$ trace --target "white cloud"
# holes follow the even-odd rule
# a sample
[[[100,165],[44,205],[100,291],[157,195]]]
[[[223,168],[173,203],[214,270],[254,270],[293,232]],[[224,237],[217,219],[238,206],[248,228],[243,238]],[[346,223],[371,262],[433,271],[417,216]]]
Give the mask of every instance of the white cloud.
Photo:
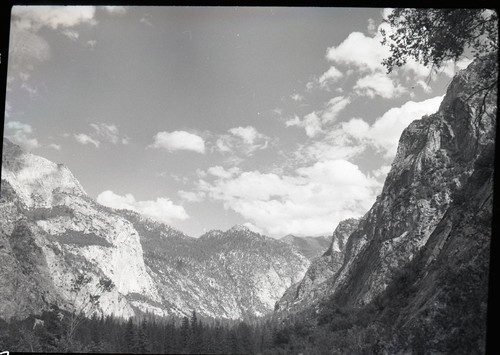
[[[86,43],[86,44],[90,49],[94,49],[95,46],[97,42],[96,40],[88,40]]]
[[[51,52],[50,47],[47,41],[39,35],[26,30],[24,30],[13,27],[11,34],[9,48],[10,63],[12,63],[12,69],[15,75],[20,77],[22,81],[26,81],[29,77],[34,65],[39,62],[47,61],[51,56]],[[9,72],[11,69],[9,63]]]
[[[348,135],[341,129],[332,129],[322,140],[299,146],[297,150],[293,153],[296,160],[302,162],[317,161],[341,159],[349,159],[359,154],[364,151],[365,147],[361,144],[357,144],[357,141]]]
[[[382,71],[384,68],[381,63],[384,58],[388,57],[390,53],[389,48],[380,44],[380,39],[378,35],[374,37],[368,37],[359,32],[352,32],[344,41],[337,46],[333,46],[328,48],[326,56],[328,60],[336,63],[354,67],[355,69],[374,71],[378,70]]]
[[[57,150],[61,150],[61,145],[53,143],[48,145],[50,146],[49,147],[54,149]]]
[[[123,144],[128,144],[128,137],[120,137],[119,131],[118,127],[114,124],[109,124],[103,123],[97,122],[99,123],[91,123],[90,125],[94,130],[94,134],[102,141],[106,141],[115,144],[119,142]]]
[[[179,189],[178,194],[183,200],[184,200],[188,202],[199,202],[203,201],[205,197],[205,193],[203,192],[196,192],[180,190]]]
[[[427,77],[436,80],[439,73],[450,77],[454,75],[455,69],[452,61],[448,61],[437,71],[431,75],[432,67],[426,67],[410,57],[406,64],[400,68],[396,68],[390,75],[386,74],[386,68],[381,62],[391,54],[389,45],[381,45],[382,36],[379,30],[384,29],[389,36],[393,31],[388,24],[383,22],[376,29],[374,19],[369,19],[368,29],[369,35],[358,32],[351,32],[346,39],[336,46],[331,47],[327,49],[326,58],[337,66],[344,66],[349,68],[344,72],[348,75],[361,74],[353,89],[359,95],[373,97],[378,96],[388,99],[399,96],[407,91],[403,84],[408,87],[417,85],[421,86],[427,92],[431,91],[430,87],[422,84]],[[383,9],[382,15],[387,16],[393,9]],[[401,81],[396,73],[405,75],[405,82]]]
[[[254,127],[250,126],[246,126],[248,127],[239,127],[228,129],[230,130],[227,131],[236,136],[241,137],[246,144],[253,144],[255,140],[258,136],[261,136]]]
[[[318,84],[319,83],[321,87],[325,87],[328,83],[334,82],[342,77],[343,75],[336,67],[332,66],[326,71],[326,72],[322,74],[318,80]]]
[[[185,131],[177,131],[169,132],[163,131],[165,132],[158,132],[154,137],[154,143],[149,147],[157,148],[161,148],[166,150],[170,152],[180,150],[187,150],[197,152],[203,154],[205,153],[205,143],[202,137]]]
[[[216,177],[221,178],[230,178],[239,173],[240,169],[237,167],[233,167],[226,170],[221,166],[214,166],[207,169],[207,173]]]
[[[48,27],[54,29],[71,27],[82,24],[95,24],[95,6],[14,6],[12,9],[12,14],[15,24],[18,28],[36,31],[42,27]]]
[[[325,125],[334,121],[339,113],[350,103],[350,98],[342,96],[338,96],[329,100],[324,110],[314,111],[306,115],[302,120],[296,115],[292,118],[287,120],[285,123],[287,127],[295,126],[304,128],[307,136],[313,138],[319,134],[324,132],[324,127]]]
[[[251,230],[252,232],[260,234],[264,234],[264,230],[261,228],[260,228],[249,222],[247,222],[243,223],[243,227],[244,226]]]
[[[321,116],[324,124],[326,122],[331,122],[337,118],[337,116],[351,101],[349,97],[338,96],[329,100],[324,111],[323,111]]]
[[[219,135],[215,143],[215,146],[219,152],[225,153],[229,153],[233,155],[232,159],[242,160],[236,155],[240,154],[251,155],[254,151],[267,148],[269,143],[269,137],[259,132],[253,126],[248,126],[244,127],[235,127],[228,130],[228,134]]]
[[[358,140],[360,144],[367,144],[373,146],[383,153],[386,158],[392,158],[395,156],[400,136],[402,132],[410,123],[416,119],[420,119],[422,116],[431,114],[437,111],[444,96],[439,96],[420,102],[409,101],[400,107],[392,108],[386,112],[371,125],[370,125],[363,120],[358,118],[354,118],[341,124],[342,130],[346,134]]]
[[[68,29],[63,31],[62,30],[62,34],[69,38],[70,40],[75,41],[79,38],[79,33],[77,31]]]
[[[25,76],[30,74],[34,69],[37,63],[50,59],[51,51],[49,44],[41,35],[40,29],[47,28],[54,30],[60,30],[62,34],[75,42],[79,37],[79,33],[72,27],[80,25],[93,25],[96,23],[95,16],[95,7],[91,6],[21,6],[17,5],[12,7],[12,21],[9,54],[11,60],[9,64],[9,74],[16,80],[22,72]],[[21,80],[28,80],[21,77]]]
[[[17,121],[10,121],[5,124],[6,131],[5,136],[14,143],[19,145],[27,150],[31,150],[40,147],[37,139],[33,137],[33,130],[31,125],[22,123]]]
[[[106,206],[117,209],[127,209],[141,214],[163,223],[170,223],[174,220],[184,220],[189,218],[189,217],[184,208],[179,205],[175,205],[172,201],[167,198],[158,198],[155,200],[137,201],[132,194],[126,194],[123,196],[116,194],[110,190],[106,190],[98,195],[96,200],[99,203]]]
[[[292,119],[286,121],[285,123],[287,127],[294,126],[302,127],[305,129],[307,136],[312,138],[323,131],[322,126],[321,118],[317,114],[316,112],[312,112],[304,116],[304,120],[301,120],[296,116]]]
[[[92,144],[97,148],[99,147],[100,143],[100,142],[85,134],[81,133],[82,134],[74,134],[74,138],[76,139],[78,143],[85,145],[88,144]]]
[[[252,224],[274,235],[283,235],[291,233],[306,235],[319,235],[330,234],[338,222],[345,218],[364,214],[371,206],[381,185],[378,181],[362,173],[357,166],[347,161],[339,159],[320,162],[310,166],[298,168],[292,175],[280,175],[269,173],[265,174],[258,171],[243,172],[227,179],[217,179],[211,183],[204,180],[199,180],[199,190],[207,193],[210,198],[222,201],[225,208],[233,210],[240,214]]]
[[[404,87],[397,83],[386,75],[382,73],[377,72],[366,76],[359,79],[356,83],[354,87],[355,92],[362,96],[369,96],[371,99],[377,95],[387,99],[394,98],[399,96],[407,91]]]
[[[290,98],[293,100],[298,102],[303,100],[304,98],[303,96],[297,93],[290,95]]]

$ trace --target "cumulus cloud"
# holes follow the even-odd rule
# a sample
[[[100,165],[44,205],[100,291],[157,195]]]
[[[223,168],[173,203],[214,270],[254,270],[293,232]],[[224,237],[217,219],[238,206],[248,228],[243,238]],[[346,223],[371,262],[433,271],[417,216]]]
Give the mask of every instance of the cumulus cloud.
[[[62,34],[69,38],[70,40],[75,41],[79,38],[79,33],[77,31],[68,29],[63,31],[62,30]]]
[[[355,73],[359,76],[353,89],[357,95],[372,97],[379,96],[386,99],[397,97],[408,92],[407,87],[418,85],[428,92],[432,91],[429,85],[425,84],[426,80],[436,80],[438,75],[441,74],[451,77],[455,74],[455,65],[452,60],[447,61],[439,68],[427,67],[413,59],[409,58],[406,64],[400,68],[396,68],[391,74],[387,74],[386,69],[381,62],[390,56],[390,46],[381,44],[382,37],[380,30],[384,30],[389,36],[393,31],[387,23],[382,23],[376,28],[373,19],[369,19],[368,29],[369,35],[358,32],[351,32],[344,41],[327,49],[326,56],[327,60],[333,63],[337,66],[342,66],[346,68],[345,72],[348,76]],[[382,15],[387,16],[393,9],[383,9]],[[329,78],[326,72],[321,78]],[[466,62],[459,62],[457,68],[462,64]]]
[[[95,6],[14,6],[12,10],[13,21],[16,26],[21,29],[36,31],[43,27],[48,27],[54,29],[72,27],[81,24],[95,24]]]
[[[386,75],[382,73],[374,73],[361,78],[356,82],[354,88],[355,92],[363,96],[367,96],[371,98],[375,97],[377,95],[387,99],[392,98],[399,96],[407,91],[404,87],[397,83]]]
[[[327,51],[326,58],[332,62],[352,67],[359,70],[370,71],[374,71],[378,70],[383,71],[385,70],[381,63],[384,58],[388,57],[390,53],[389,48],[380,44],[380,39],[377,34],[375,37],[366,36],[360,32],[351,32],[346,39],[337,46],[328,47]]]
[[[163,223],[170,223],[175,220],[187,220],[189,217],[184,208],[179,205],[175,205],[172,201],[167,198],[158,198],[155,200],[137,201],[132,194],[119,195],[110,190],[106,190],[97,196],[97,202],[105,206],[117,209],[125,209],[133,211]]]
[[[267,148],[270,140],[267,136],[259,132],[252,126],[248,126],[244,127],[235,127],[228,130],[228,134],[219,135],[215,143],[215,146],[218,151],[222,153],[229,153],[233,155],[233,159],[240,160],[237,155],[239,154],[252,155],[254,151]]]
[[[92,144],[97,148],[100,146],[100,142],[97,140],[83,133],[79,133],[81,134],[74,134],[74,138],[78,141],[77,142],[83,145]]]
[[[325,87],[329,83],[334,82],[342,77],[343,75],[335,66],[331,66],[328,70],[319,77],[318,82],[321,87]]]
[[[290,95],[290,97],[291,99],[298,102],[303,100],[304,98],[303,96],[297,93]]]
[[[18,121],[10,121],[5,124],[5,130],[6,128],[5,136],[14,143],[19,145],[27,150],[31,150],[40,147],[38,140],[33,136],[33,129],[31,125],[22,123]]]
[[[255,128],[251,126],[246,126],[248,127],[237,127],[229,129],[229,132],[234,135],[238,137],[242,138],[245,143],[248,144],[252,145],[257,137],[262,135],[258,133],[256,129]]]
[[[287,120],[285,123],[287,127],[295,126],[304,128],[307,136],[313,138],[319,134],[324,132],[324,127],[325,125],[334,121],[339,113],[350,103],[350,98],[342,96],[331,98],[323,110],[314,111],[304,116],[302,120],[296,115],[292,118]]]
[[[251,230],[252,232],[260,234],[264,234],[264,230],[261,228],[260,228],[249,222],[247,222],[243,223],[243,227],[244,226]]]
[[[207,173],[213,176],[221,178],[230,178],[239,173],[240,169],[237,167],[233,167],[226,170],[221,166],[214,166],[207,169]]]
[[[205,143],[202,137],[185,131],[178,131],[168,132],[164,131],[162,132],[158,132],[154,137],[154,143],[150,147],[161,149],[164,149],[170,152],[180,150],[187,150],[197,152],[203,154],[205,153]]]
[[[199,202],[203,201],[205,197],[205,193],[200,191],[196,192],[180,190],[179,189],[178,194],[184,201],[191,202]]]
[[[342,96],[338,96],[330,99],[321,115],[323,123],[327,122],[331,122],[335,120],[340,112],[351,102],[351,98]]]
[[[100,122],[96,123],[90,123],[91,128],[93,128],[94,132],[93,134],[102,141],[106,141],[115,144],[121,143],[125,145],[129,143],[129,138],[125,136],[121,136],[118,127],[114,124],[108,124]]]
[[[283,235],[291,233],[306,235],[322,235],[331,233],[339,221],[349,217],[362,215],[370,208],[381,185],[377,180],[362,173],[357,166],[345,160],[340,159],[320,162],[296,169],[293,174],[287,175],[249,171],[238,173],[229,177],[220,177],[211,182],[201,179],[198,185],[200,191],[204,191],[212,199],[222,201],[226,209],[230,209],[238,213],[254,225],[273,235]]]
[[[304,128],[307,136],[313,138],[319,133],[323,132],[321,119],[316,112],[312,112],[303,117],[302,121],[296,114],[293,119],[288,119],[285,123],[287,127],[296,126]]]
[[[17,5],[12,7],[12,16],[11,33],[9,49],[9,75],[15,80],[26,81],[30,74],[34,69],[38,63],[49,59],[51,55],[51,50],[49,44],[40,34],[40,29],[45,28],[61,31],[62,34],[75,42],[79,37],[79,33],[72,27],[84,24],[91,25],[95,24],[95,7],[91,6],[21,6]]]
[[[356,139],[359,144],[370,145],[376,148],[383,153],[386,158],[392,158],[395,156],[399,139],[403,130],[413,121],[422,117],[436,112],[444,96],[438,96],[421,102],[408,101],[400,107],[392,108],[386,112],[371,125],[359,118],[354,118],[341,124],[341,130],[350,137]]]
[[[346,134],[340,126],[329,131],[321,140],[312,142],[308,144],[299,145],[297,149],[293,154],[295,161],[305,163],[305,162],[341,159],[349,159],[363,152],[365,149],[364,145],[359,144],[357,140]]]

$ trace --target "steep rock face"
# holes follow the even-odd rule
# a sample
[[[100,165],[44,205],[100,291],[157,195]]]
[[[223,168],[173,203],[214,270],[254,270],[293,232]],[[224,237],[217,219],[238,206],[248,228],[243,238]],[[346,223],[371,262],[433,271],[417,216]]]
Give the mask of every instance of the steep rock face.
[[[308,291],[317,294],[308,305],[313,305],[320,300],[335,295],[336,302],[344,306],[361,306],[370,302],[384,291],[398,272],[408,265],[428,242],[449,209],[452,201],[473,173],[477,159],[485,150],[493,150],[496,121],[496,88],[486,91],[480,88],[491,87],[481,75],[486,66],[496,65],[496,54],[476,61],[455,76],[437,113],[413,122],[401,135],[397,153],[381,193],[372,207],[349,238],[342,267],[334,276],[324,275],[327,279],[318,290]],[[279,307],[280,312],[293,311],[293,307]],[[443,230],[447,233],[454,227],[445,225]]]
[[[2,195],[6,190],[9,197],[0,206],[2,213],[2,237],[9,240],[11,247],[17,243],[21,234],[36,249],[41,269],[40,275],[32,274],[33,295],[44,294],[44,289],[50,288],[50,300],[57,300],[67,307],[81,309],[92,294],[100,293],[100,309],[102,313],[126,317],[134,315],[133,307],[144,308],[142,304],[137,304],[127,298],[130,294],[139,293],[152,302],[157,302],[159,298],[156,288],[146,269],[142,256],[142,249],[138,235],[131,223],[120,217],[111,210],[102,207],[89,198],[68,169],[35,155],[23,152],[5,138],[3,150],[2,173]],[[76,292],[72,288],[80,275],[89,279]],[[32,253],[19,253],[18,261],[21,266],[25,264],[20,258],[33,258]],[[99,289],[103,281],[111,281],[111,288],[105,292]],[[4,316],[23,316],[18,312],[12,312]]]
[[[455,353],[485,353],[486,320],[488,296],[488,270],[489,266],[493,196],[493,149],[484,149],[475,164],[473,174],[464,184],[463,188],[454,195],[452,204],[432,233],[426,245],[406,268],[396,281],[407,305],[397,310],[395,317],[386,310],[384,316],[392,321],[396,341],[392,342],[391,352],[410,352],[416,345],[430,352]]]
[[[333,234],[330,246],[322,256],[312,262],[303,279],[288,289],[280,300],[276,304],[275,311],[285,314],[292,312],[296,312],[318,301],[324,295],[327,290],[327,281],[334,277],[339,270],[343,265],[346,254],[349,236],[359,226],[359,220],[355,219],[347,219],[339,223]],[[354,249],[351,245],[350,249]]]
[[[357,261],[350,267],[346,267],[332,285],[331,291],[339,290],[344,302],[353,305],[366,304],[383,291],[392,279],[396,271],[408,264],[421,248],[425,246],[431,235],[449,208],[454,196],[463,186],[474,171],[475,162],[483,151],[491,149],[494,143],[496,120],[496,89],[485,97],[485,113],[480,113],[483,102],[484,95],[471,96],[481,87],[485,85],[479,78],[484,67],[496,62],[496,55],[481,60],[477,60],[466,69],[455,76],[437,113],[413,122],[403,133],[400,140],[397,154],[380,195],[372,208],[365,217],[365,221],[355,233],[367,239],[366,247],[358,254]]]
[[[323,254],[327,250],[331,243],[331,239],[327,237],[299,237],[292,235],[287,235],[279,240],[294,246],[301,254],[305,256],[311,261],[315,260]]]

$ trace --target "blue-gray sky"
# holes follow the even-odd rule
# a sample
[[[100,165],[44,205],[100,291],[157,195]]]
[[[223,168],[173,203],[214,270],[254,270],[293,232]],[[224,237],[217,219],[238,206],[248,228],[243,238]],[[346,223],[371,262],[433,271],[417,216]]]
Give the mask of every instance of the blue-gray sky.
[[[454,71],[468,64],[467,58],[449,65],[428,80],[429,69],[412,62],[388,76],[380,62],[389,52],[380,43],[379,27],[388,9],[320,8],[158,7],[17,7],[13,9],[6,109],[5,136],[34,153],[68,166],[90,196],[111,207],[129,208],[171,225],[195,237],[211,229],[226,229],[235,224],[243,224],[276,238],[290,233],[298,235],[330,235],[341,219],[361,216],[370,208],[378,194],[395,153],[400,133],[412,120],[436,111]]]

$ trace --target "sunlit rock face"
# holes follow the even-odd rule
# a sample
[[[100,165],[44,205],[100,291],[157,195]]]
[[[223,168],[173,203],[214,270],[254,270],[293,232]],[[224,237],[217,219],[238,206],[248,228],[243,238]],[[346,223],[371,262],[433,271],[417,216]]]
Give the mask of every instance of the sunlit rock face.
[[[132,224],[112,211],[101,206],[88,197],[79,183],[67,168],[35,155],[24,152],[5,138],[3,150],[2,173],[2,192],[10,190],[0,206],[2,213],[2,237],[11,245],[17,243],[17,238],[26,238],[39,253],[39,262],[43,267],[43,278],[32,291],[35,294],[50,286],[49,299],[56,299],[65,304],[73,303],[77,308],[82,307],[90,295],[100,293],[99,286],[101,280],[109,280],[113,283],[111,289],[101,294],[99,308],[102,313],[126,317],[134,315],[134,307],[142,307],[126,297],[135,293],[143,294],[151,302],[159,301],[159,295],[144,263],[140,239]],[[73,284],[80,274],[90,278],[77,293],[72,289]],[[17,261],[22,267],[25,258],[35,258],[27,251],[15,254]],[[22,233],[13,233],[22,227]],[[37,279],[36,272],[30,278]],[[20,315],[14,312],[6,316]]]
[[[313,263],[302,282],[288,290],[278,304],[276,315],[282,315],[303,309],[305,303],[310,307],[316,307],[319,301],[335,296],[335,301],[342,305],[358,307],[367,304],[384,291],[398,273],[416,257],[431,247],[434,252],[429,254],[428,268],[438,259],[446,239],[456,231],[456,239],[460,239],[459,235],[473,233],[459,229],[456,219],[449,217],[469,208],[452,202],[461,194],[471,189],[470,181],[478,170],[478,160],[492,165],[496,122],[496,86],[486,92],[477,89],[490,86],[481,75],[485,67],[496,62],[496,54],[474,62],[466,69],[458,73],[450,84],[439,110],[434,114],[412,122],[403,132],[399,142],[397,153],[381,193],[374,204],[349,235],[342,253],[340,267],[332,269],[329,255],[325,255],[318,263]],[[472,189],[477,189],[477,195],[483,196],[485,216],[492,203],[487,196],[493,191],[486,177],[482,183],[476,183]],[[454,264],[468,264],[472,256],[468,253],[466,242],[457,248]],[[489,248],[487,231],[490,223],[486,222],[482,227],[475,225],[484,237],[478,249]],[[331,246],[330,252],[343,249]],[[459,259],[466,254],[470,256]]]
[[[189,316],[194,309],[201,315],[219,318],[240,319],[264,315],[274,310],[274,304],[288,287],[301,280],[310,262],[292,247],[273,239],[252,232],[243,226],[237,226],[225,232],[213,231],[198,239],[191,238],[169,226],[147,219],[134,212],[111,209],[98,204],[87,195],[80,184],[67,168],[30,153],[25,152],[5,138],[3,149],[2,174],[2,197],[0,201],[0,252],[2,256],[0,263],[0,316],[4,318],[20,317],[39,312],[51,303],[56,303],[69,310],[81,310],[92,295],[99,295],[98,314],[111,314],[125,318],[146,312],[162,315]],[[83,276],[87,281],[75,290],[75,282]],[[109,283],[110,287],[103,289],[102,285]]]

